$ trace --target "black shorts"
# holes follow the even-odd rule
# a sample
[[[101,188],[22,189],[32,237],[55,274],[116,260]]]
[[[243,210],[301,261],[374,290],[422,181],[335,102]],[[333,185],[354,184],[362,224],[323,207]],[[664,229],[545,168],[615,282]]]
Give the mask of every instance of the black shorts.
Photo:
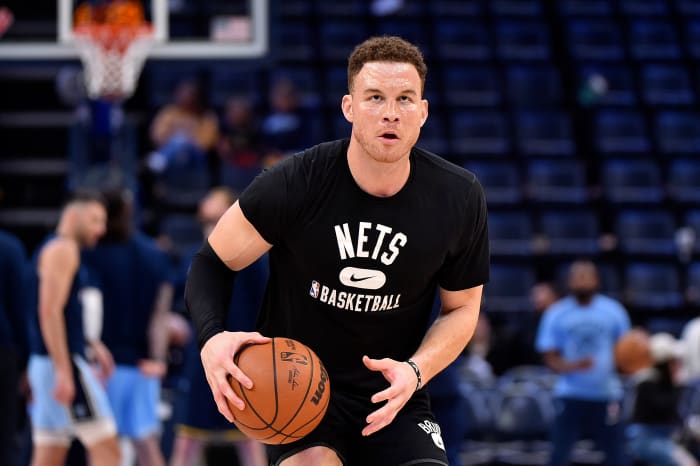
[[[439,427],[431,411],[427,393],[423,389],[414,395],[397,415],[393,422],[379,431],[367,437],[360,435],[366,424],[365,420],[368,414],[378,409],[382,405],[370,403],[369,398],[331,391],[331,401],[324,419],[315,430],[301,440],[284,445],[268,445],[267,450],[271,465],[279,465],[280,462],[298,452],[314,446],[325,446],[335,451],[345,466],[395,466],[448,465],[447,459]]]

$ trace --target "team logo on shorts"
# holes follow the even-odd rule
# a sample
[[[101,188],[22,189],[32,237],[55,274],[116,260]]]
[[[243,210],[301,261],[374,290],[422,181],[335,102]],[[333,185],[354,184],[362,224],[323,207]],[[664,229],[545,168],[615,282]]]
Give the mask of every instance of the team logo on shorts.
[[[320,288],[320,283],[314,280],[311,285],[309,293],[311,297],[315,298],[319,298]]]
[[[420,427],[426,434],[430,435],[432,439],[436,446],[444,451],[445,449],[444,443],[441,434],[441,430],[440,426],[436,423],[429,420],[425,420],[425,421],[418,423],[418,427]]]

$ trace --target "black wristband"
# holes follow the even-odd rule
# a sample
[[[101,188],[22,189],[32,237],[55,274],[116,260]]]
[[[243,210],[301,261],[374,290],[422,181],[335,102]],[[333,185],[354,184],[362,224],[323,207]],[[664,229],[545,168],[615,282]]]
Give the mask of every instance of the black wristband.
[[[225,264],[211,247],[206,240],[201,249],[193,258],[185,287],[185,304],[196,329],[198,346],[201,349],[209,338],[225,330],[225,324],[230,304],[236,273]]]
[[[409,357],[409,359],[405,361],[414,371],[416,375],[417,379],[416,391],[420,389],[422,386],[422,377],[420,369],[416,363],[411,359]]]

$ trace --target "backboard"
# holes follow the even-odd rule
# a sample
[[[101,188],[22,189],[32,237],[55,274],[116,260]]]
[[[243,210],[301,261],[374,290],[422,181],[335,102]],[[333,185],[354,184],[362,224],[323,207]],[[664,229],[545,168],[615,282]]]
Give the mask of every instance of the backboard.
[[[148,20],[153,24],[156,43],[149,54],[149,58],[160,59],[201,59],[258,58],[268,51],[268,30],[269,0],[147,0],[143,1]],[[58,0],[54,3],[47,1],[10,0],[6,5],[12,13],[13,22],[0,38],[0,60],[45,60],[78,58],[78,54],[73,44],[73,17],[80,0]]]

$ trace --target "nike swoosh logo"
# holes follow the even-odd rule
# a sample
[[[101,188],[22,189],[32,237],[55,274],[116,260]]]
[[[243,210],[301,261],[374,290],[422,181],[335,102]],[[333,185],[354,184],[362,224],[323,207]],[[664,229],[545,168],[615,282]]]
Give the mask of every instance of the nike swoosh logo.
[[[344,267],[339,274],[339,280],[344,286],[369,290],[376,290],[382,288],[386,282],[386,275],[381,270],[350,267]]]
[[[359,282],[367,280],[375,277],[376,276],[372,275],[364,277],[355,277],[354,273],[353,275],[350,276],[350,281],[355,282]]]

